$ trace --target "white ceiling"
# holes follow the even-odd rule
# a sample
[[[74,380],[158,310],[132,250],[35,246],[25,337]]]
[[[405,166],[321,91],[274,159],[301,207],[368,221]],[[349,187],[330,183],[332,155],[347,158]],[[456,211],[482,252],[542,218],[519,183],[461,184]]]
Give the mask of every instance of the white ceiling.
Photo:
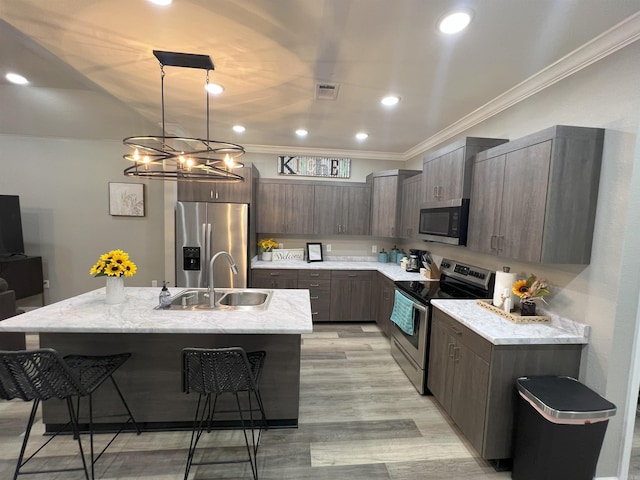
[[[223,95],[211,98],[211,137],[255,147],[263,146],[377,152],[400,156],[480,107],[639,11],[640,0],[175,0],[170,7],[157,7],[144,0],[1,0],[0,5],[0,84],[8,70],[24,74],[34,87],[72,89],[103,89],[157,124],[161,120],[159,64],[152,53],[153,49],[210,55],[216,67],[210,80],[226,87]],[[165,66],[166,121],[193,136],[206,136],[205,116],[204,71]],[[475,14],[469,29],[459,35],[445,36],[435,31],[438,18],[456,5],[470,8]],[[336,101],[315,100],[315,86],[317,82],[340,84]],[[384,108],[378,101],[390,92],[403,98],[395,108]],[[360,130],[370,133],[366,142],[357,142],[353,136]],[[244,134],[235,134],[230,128],[238,122],[248,128]],[[301,127],[310,131],[306,139],[298,139],[293,132]],[[159,132],[130,132],[135,135]]]

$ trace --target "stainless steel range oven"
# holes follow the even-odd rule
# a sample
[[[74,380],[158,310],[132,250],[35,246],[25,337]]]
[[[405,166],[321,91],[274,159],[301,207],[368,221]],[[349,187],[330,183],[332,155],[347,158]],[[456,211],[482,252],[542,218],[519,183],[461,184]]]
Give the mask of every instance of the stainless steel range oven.
[[[427,381],[431,320],[431,299],[461,299],[492,298],[494,285],[494,272],[485,269],[465,264],[449,259],[443,259],[440,266],[441,276],[439,281],[431,281],[417,282],[401,281],[395,282],[396,291],[407,298],[412,302],[413,327],[413,334],[409,335],[392,322],[391,345],[391,354],[420,394],[430,394],[427,387]]]

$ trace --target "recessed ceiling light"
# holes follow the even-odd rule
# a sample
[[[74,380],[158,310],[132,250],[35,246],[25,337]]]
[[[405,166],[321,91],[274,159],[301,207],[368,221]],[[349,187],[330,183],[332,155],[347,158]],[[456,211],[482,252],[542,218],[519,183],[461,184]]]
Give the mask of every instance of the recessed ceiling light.
[[[356,139],[362,141],[368,138],[369,135],[367,133],[363,132],[360,132],[355,135]]]
[[[24,76],[14,73],[8,73],[4,76],[9,82],[20,85],[25,85],[29,83],[29,82]]]
[[[221,94],[224,90],[224,89],[221,85],[213,83],[209,83],[205,85],[205,89],[210,93],[216,95]]]
[[[169,5],[171,4],[173,0],[148,0],[152,3],[160,6],[164,6]]]
[[[381,101],[382,104],[388,106],[396,105],[400,100],[401,99],[397,96],[386,96],[388,97],[384,97]]]
[[[461,11],[448,14],[441,19],[438,24],[438,27],[441,32],[447,34],[452,34],[457,33],[465,29],[469,24],[471,20],[471,13],[464,11]]]
[[[244,126],[240,125],[235,125],[231,128],[237,133],[241,133],[245,132],[246,128]]]
[[[299,129],[294,133],[300,137],[304,137],[308,135],[308,131],[304,129]]]

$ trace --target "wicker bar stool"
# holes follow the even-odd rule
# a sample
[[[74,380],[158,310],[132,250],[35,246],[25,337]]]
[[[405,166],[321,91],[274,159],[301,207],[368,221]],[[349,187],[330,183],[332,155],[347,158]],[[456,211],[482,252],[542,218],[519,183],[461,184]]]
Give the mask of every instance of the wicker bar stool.
[[[129,353],[104,356],[89,356],[71,355],[63,358],[53,349],[44,348],[24,351],[0,351],[0,398],[10,400],[18,398],[27,401],[34,401],[14,475],[14,480],[20,475],[83,470],[87,480],[95,478],[94,466],[97,461],[122,430],[126,424],[132,423],[138,435],[140,431],[112,374],[130,357]],[[92,394],[107,378],[111,380],[127,412],[127,419],[113,437],[98,455],[94,455],[93,438],[93,415]],[[83,467],[50,470],[30,471],[20,471],[30,460],[69,425],[78,444]],[[69,417],[69,422],[56,432],[39,448],[24,461],[25,452],[38,407],[41,401],[54,398],[66,400]],[[88,397],[89,405],[90,467],[91,475],[89,475],[80,436],[78,417],[81,397]],[[74,397],[78,399],[75,408],[72,401]]]
[[[192,465],[209,465],[214,464],[250,462],[254,480],[258,480],[257,453],[262,430],[268,428],[267,421],[259,388],[259,383],[266,353],[262,351],[246,353],[242,347],[212,349],[188,348],[183,350],[183,388],[186,393],[194,392],[199,393],[184,478],[188,479],[190,469]],[[246,460],[194,462],[195,449],[204,430],[210,431],[213,423],[218,397],[225,393],[229,393],[235,396],[237,410],[218,410],[218,413],[237,412],[242,425],[248,457]],[[239,392],[247,392],[248,408],[241,407]],[[260,411],[260,418],[254,418],[254,413]],[[257,403],[257,409],[253,406],[252,395]],[[248,428],[251,432],[251,445],[247,432]],[[245,418],[245,413],[249,413],[249,419]],[[255,431],[256,426],[259,430],[256,437]]]

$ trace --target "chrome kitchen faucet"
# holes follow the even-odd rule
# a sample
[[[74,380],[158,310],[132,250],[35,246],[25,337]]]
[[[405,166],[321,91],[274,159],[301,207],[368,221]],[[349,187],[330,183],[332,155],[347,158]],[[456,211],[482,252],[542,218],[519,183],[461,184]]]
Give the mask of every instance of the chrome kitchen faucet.
[[[208,288],[209,292],[210,307],[215,308],[214,278],[214,263],[218,257],[222,255],[226,257],[230,265],[231,270],[234,274],[238,274],[238,269],[232,256],[228,252],[224,251],[220,251],[213,256],[210,261],[209,268],[209,284]]]

